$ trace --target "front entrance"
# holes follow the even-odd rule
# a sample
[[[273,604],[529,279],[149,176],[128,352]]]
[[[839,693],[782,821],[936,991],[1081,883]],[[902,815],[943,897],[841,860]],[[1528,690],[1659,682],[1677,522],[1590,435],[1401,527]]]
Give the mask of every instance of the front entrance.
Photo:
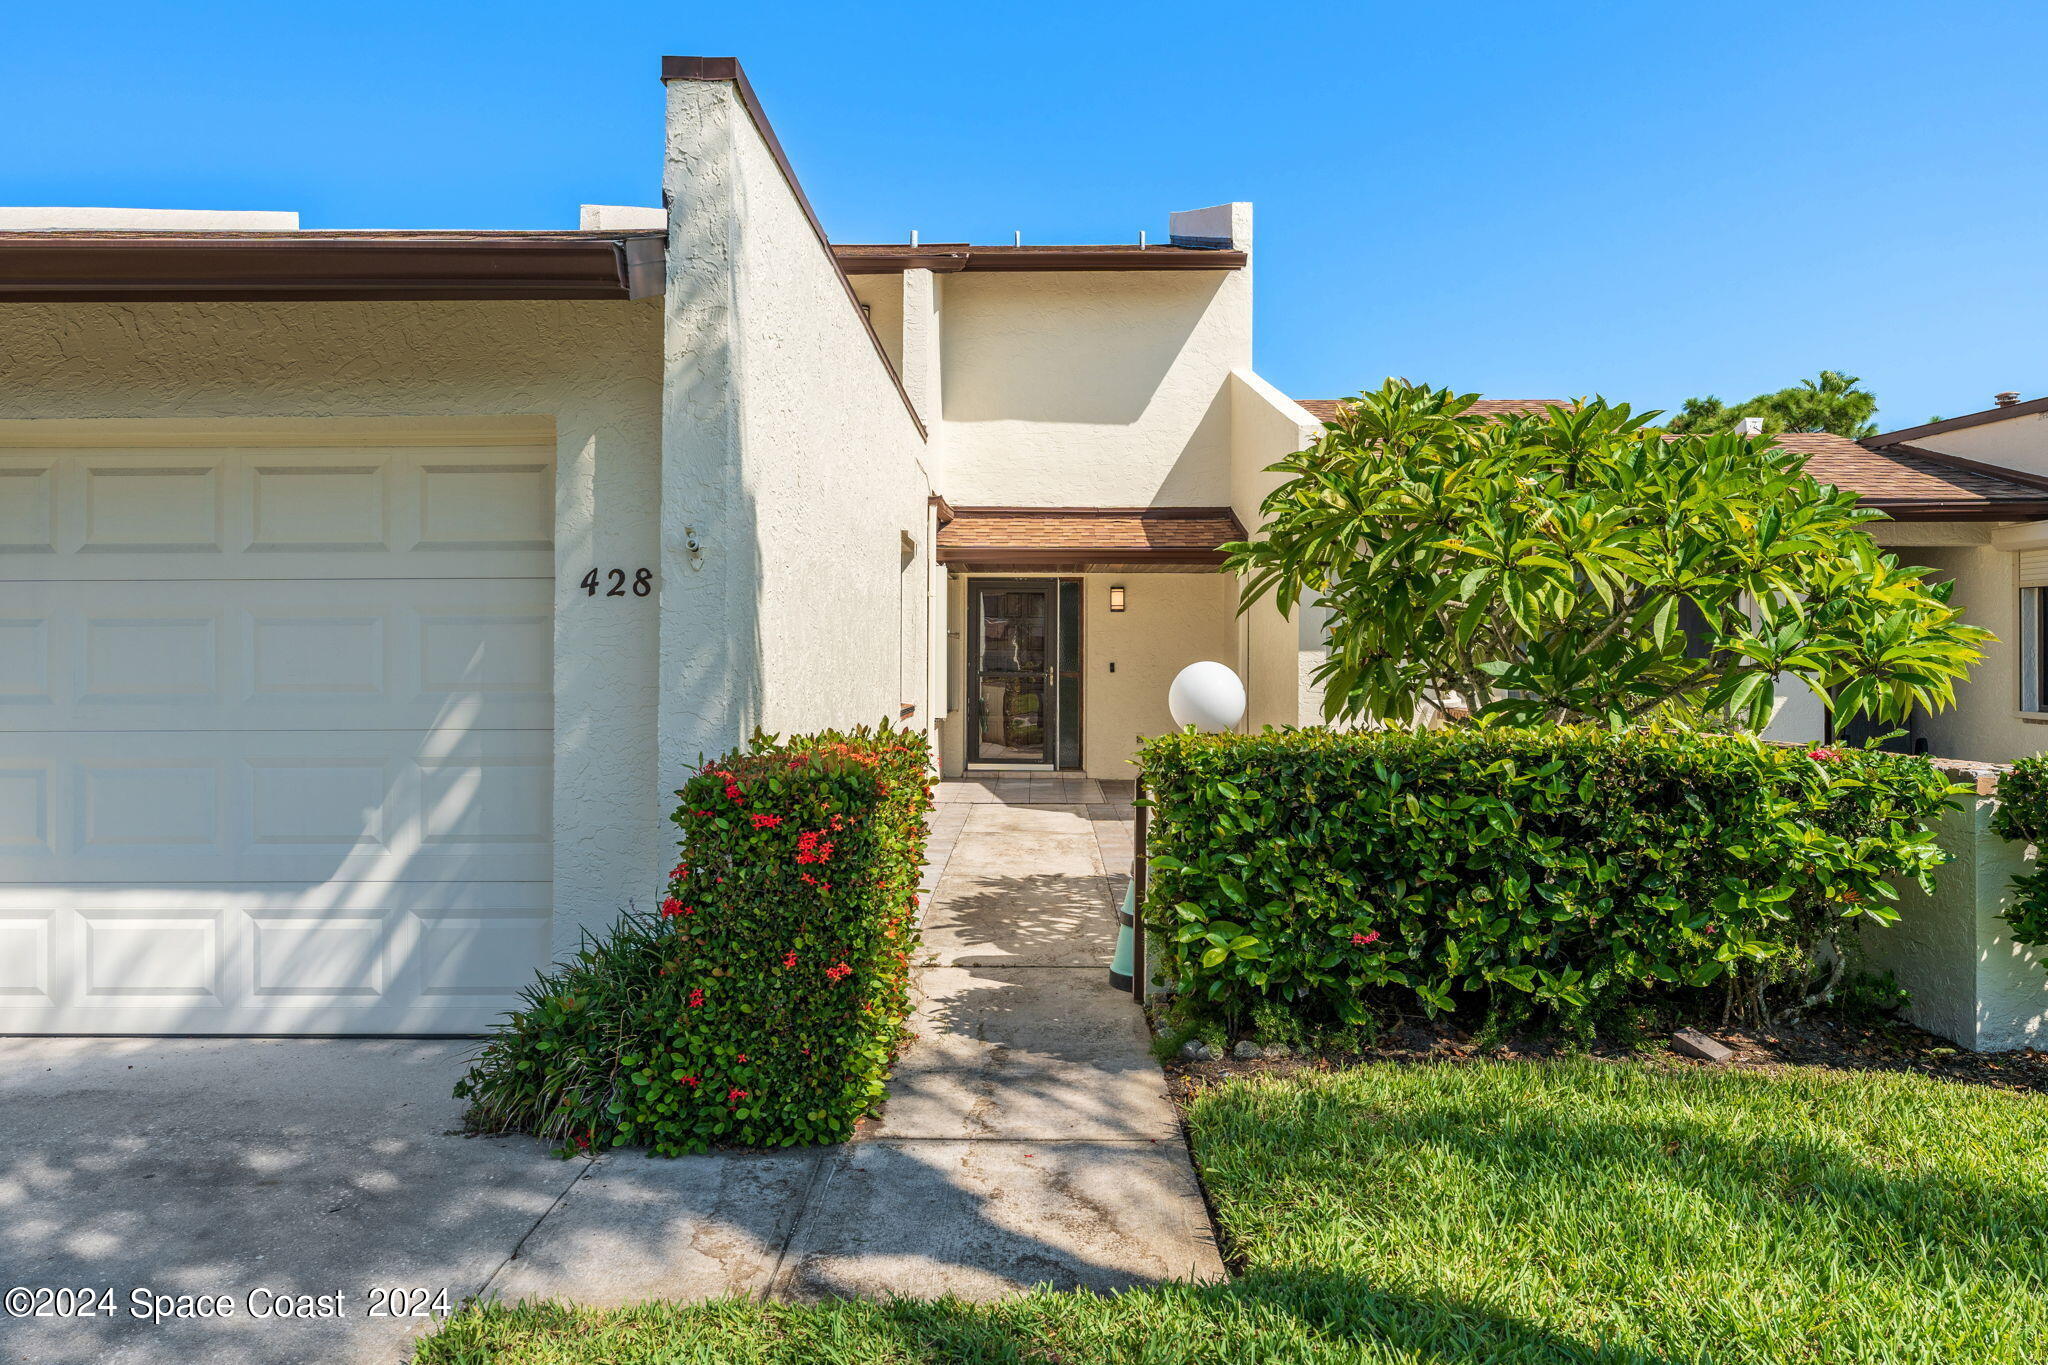
[[[969,763],[983,766],[1028,769],[1079,768],[1080,760],[1079,583],[1071,580],[971,580],[969,587]]]

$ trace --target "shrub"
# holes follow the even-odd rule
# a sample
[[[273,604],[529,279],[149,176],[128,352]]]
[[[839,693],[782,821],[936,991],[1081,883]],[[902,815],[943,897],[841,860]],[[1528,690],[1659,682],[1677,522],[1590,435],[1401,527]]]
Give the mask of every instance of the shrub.
[[[574,1149],[635,1144],[675,1156],[719,1145],[770,1146],[843,1140],[881,1098],[889,1066],[901,1047],[930,789],[924,736],[883,726],[779,740],[759,736],[751,751],[708,764],[677,793],[683,852],[657,915],[629,912],[612,931],[528,987],[525,1004],[488,1043],[455,1093],[472,1101],[470,1123],[483,1131],[531,1131]]]
[[[1288,732],[1253,736],[1176,734],[1148,741],[1141,756],[1154,809],[1146,925],[1164,942],[1162,970],[1188,994],[1240,1018],[1258,1002],[1278,999],[1306,1016],[1362,1024],[1378,1005],[1558,1017],[1580,1026],[1656,993],[1721,985],[1731,1006],[1754,1019],[1767,1011],[1764,986],[1806,966],[1844,918],[1894,921],[1892,877],[1925,882],[1942,857],[1927,825],[1952,791],[1926,760],[1874,750],[1782,747],[1735,736],[1565,728],[1531,731],[1457,727],[1440,731]]]
[[[1991,821],[1992,830],[2005,839],[2048,848],[2048,755],[2036,755],[2016,761],[1998,780],[1998,804]],[[2019,943],[2032,946],[2048,945],[2048,875],[2037,862],[2035,869],[2012,877],[2013,903],[2000,915],[2012,928],[2012,938]]]
[[[1954,704],[1954,685],[1980,657],[1989,633],[1965,622],[1948,585],[1932,583],[1879,548],[1864,527],[1883,516],[1804,473],[1808,456],[1732,434],[1666,437],[1646,425],[1656,415],[1594,398],[1534,415],[1495,419],[1474,414],[1475,397],[1393,381],[1348,403],[1313,445],[1270,468],[1289,477],[1263,500],[1257,538],[1225,546],[1247,606],[1269,592],[1282,613],[1310,599],[1326,610],[1328,658],[1318,669],[1327,717],[1407,721],[1426,706],[1518,725],[1580,720],[1639,725],[1674,708],[1700,708],[1755,730],[1771,715],[1775,681],[1805,683],[1841,721],[1863,712],[1885,721]]]

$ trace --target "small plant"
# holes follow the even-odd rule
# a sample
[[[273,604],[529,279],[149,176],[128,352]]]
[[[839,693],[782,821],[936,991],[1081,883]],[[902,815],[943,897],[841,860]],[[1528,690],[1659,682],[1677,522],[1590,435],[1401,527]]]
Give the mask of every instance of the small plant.
[[[1992,830],[2006,840],[2048,847],[2048,755],[2036,755],[2018,760],[1998,779],[1998,804],[1991,821]],[[2012,877],[2013,901],[2000,915],[2012,927],[2012,938],[2021,945],[2048,946],[2048,874],[2037,860],[2033,870]]]
[[[930,804],[925,737],[885,727],[778,739],[758,736],[752,750],[708,764],[678,793],[683,852],[657,914],[634,913],[526,990],[526,1004],[487,1044],[457,1089],[477,1130],[531,1132],[560,1142],[564,1151],[639,1144],[662,1156],[726,1145],[770,1146],[841,1141],[878,1102],[904,1035],[919,872]]]

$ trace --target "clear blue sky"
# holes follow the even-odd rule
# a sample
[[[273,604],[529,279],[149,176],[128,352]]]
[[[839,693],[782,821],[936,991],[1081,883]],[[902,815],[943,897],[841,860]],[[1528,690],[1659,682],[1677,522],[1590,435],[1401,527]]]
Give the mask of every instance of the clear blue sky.
[[[13,7],[0,60],[0,203],[299,208],[307,226],[569,226],[579,202],[655,202],[660,148],[658,59],[664,52],[741,57],[828,228],[839,240],[956,240],[1099,241],[1163,233],[1168,210],[1242,198],[1257,204],[1258,367],[1297,397],[1348,393],[1391,373],[1512,398],[1597,393],[1664,408],[1702,391],[1735,400],[1831,366],[1864,376],[1891,427],[1985,407],[1997,389],[2046,394],[2048,6],[2036,4],[1334,4],[912,7],[798,3],[723,5],[113,3]]]

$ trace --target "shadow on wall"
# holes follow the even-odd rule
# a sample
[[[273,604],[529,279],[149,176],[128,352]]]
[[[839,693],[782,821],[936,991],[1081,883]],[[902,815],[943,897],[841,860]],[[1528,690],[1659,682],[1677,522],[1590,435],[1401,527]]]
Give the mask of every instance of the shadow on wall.
[[[943,337],[944,415],[949,423],[1014,420],[1060,423],[1126,425],[1138,422],[1169,375],[1225,282],[1222,271],[1172,274],[1077,277],[1065,274],[952,277],[947,286],[947,318]]]

